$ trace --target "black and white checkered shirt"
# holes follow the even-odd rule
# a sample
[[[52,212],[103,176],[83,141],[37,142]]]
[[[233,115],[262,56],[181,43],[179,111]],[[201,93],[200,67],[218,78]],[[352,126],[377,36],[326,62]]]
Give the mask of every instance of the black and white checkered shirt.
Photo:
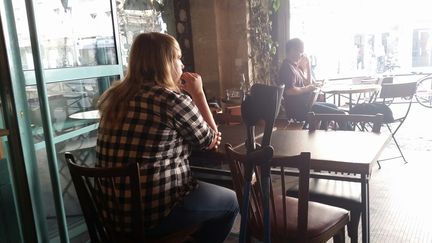
[[[210,145],[215,134],[203,119],[193,101],[187,95],[174,92],[155,86],[143,86],[141,92],[129,103],[128,112],[119,130],[107,129],[102,122],[99,126],[97,145],[97,166],[104,167],[112,167],[124,165],[131,162],[140,162],[141,174],[141,184],[143,199],[143,219],[145,227],[151,228],[157,225],[164,217],[168,215],[175,204],[197,186],[196,181],[192,178],[188,160],[192,147],[205,148]],[[130,213],[131,207],[130,192],[127,181],[119,181],[117,196],[121,196],[122,208],[121,215],[116,215],[121,225],[125,225],[118,231],[130,231],[131,217]],[[106,190],[105,194],[112,194]]]

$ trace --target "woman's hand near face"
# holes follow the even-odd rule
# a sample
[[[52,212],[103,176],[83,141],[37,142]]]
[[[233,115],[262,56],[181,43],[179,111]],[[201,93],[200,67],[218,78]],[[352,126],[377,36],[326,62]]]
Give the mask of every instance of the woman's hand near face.
[[[181,84],[179,85],[181,89],[187,92],[194,98],[194,97],[202,95],[204,92],[203,93],[202,83],[202,79],[200,75],[196,73],[194,73],[186,72],[182,74],[181,79]]]

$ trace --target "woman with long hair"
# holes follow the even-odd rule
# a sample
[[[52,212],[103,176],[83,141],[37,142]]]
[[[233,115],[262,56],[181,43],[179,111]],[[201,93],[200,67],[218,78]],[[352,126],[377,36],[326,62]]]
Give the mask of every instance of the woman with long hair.
[[[100,97],[98,106],[101,116],[98,133],[97,148],[97,167],[113,167],[133,162],[140,163],[143,216],[141,215],[146,228],[146,234],[154,236],[162,235],[195,225],[201,225],[196,235],[198,242],[223,242],[230,231],[238,210],[238,205],[235,194],[232,190],[195,180],[192,176],[189,165],[189,158],[192,149],[214,149],[220,144],[221,135],[218,131],[203,90],[201,76],[195,73],[182,73],[183,65],[181,59],[181,51],[177,42],[172,36],[160,33],[142,33],[135,38],[130,53],[127,73],[122,80],[116,83]],[[125,184],[119,194],[125,198],[121,214],[115,217],[124,224],[123,231],[130,231],[130,203],[127,182],[120,182]]]

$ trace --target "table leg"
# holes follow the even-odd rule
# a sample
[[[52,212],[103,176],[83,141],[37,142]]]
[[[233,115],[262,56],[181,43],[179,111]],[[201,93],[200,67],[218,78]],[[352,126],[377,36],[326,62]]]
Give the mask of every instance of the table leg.
[[[369,188],[368,179],[367,175],[363,174],[361,176],[361,187],[362,207],[362,242],[365,243],[369,243],[370,241],[370,227],[369,206]]]
[[[352,101],[353,103],[352,97],[352,93],[349,93],[349,112],[351,110],[352,106]]]

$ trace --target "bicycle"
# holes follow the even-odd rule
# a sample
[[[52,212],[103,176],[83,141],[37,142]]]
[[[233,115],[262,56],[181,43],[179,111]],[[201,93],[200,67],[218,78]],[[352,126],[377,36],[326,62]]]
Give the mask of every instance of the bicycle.
[[[428,108],[432,108],[432,73],[431,73],[420,79],[417,83],[417,90],[415,94],[415,97],[418,103],[423,106]]]

